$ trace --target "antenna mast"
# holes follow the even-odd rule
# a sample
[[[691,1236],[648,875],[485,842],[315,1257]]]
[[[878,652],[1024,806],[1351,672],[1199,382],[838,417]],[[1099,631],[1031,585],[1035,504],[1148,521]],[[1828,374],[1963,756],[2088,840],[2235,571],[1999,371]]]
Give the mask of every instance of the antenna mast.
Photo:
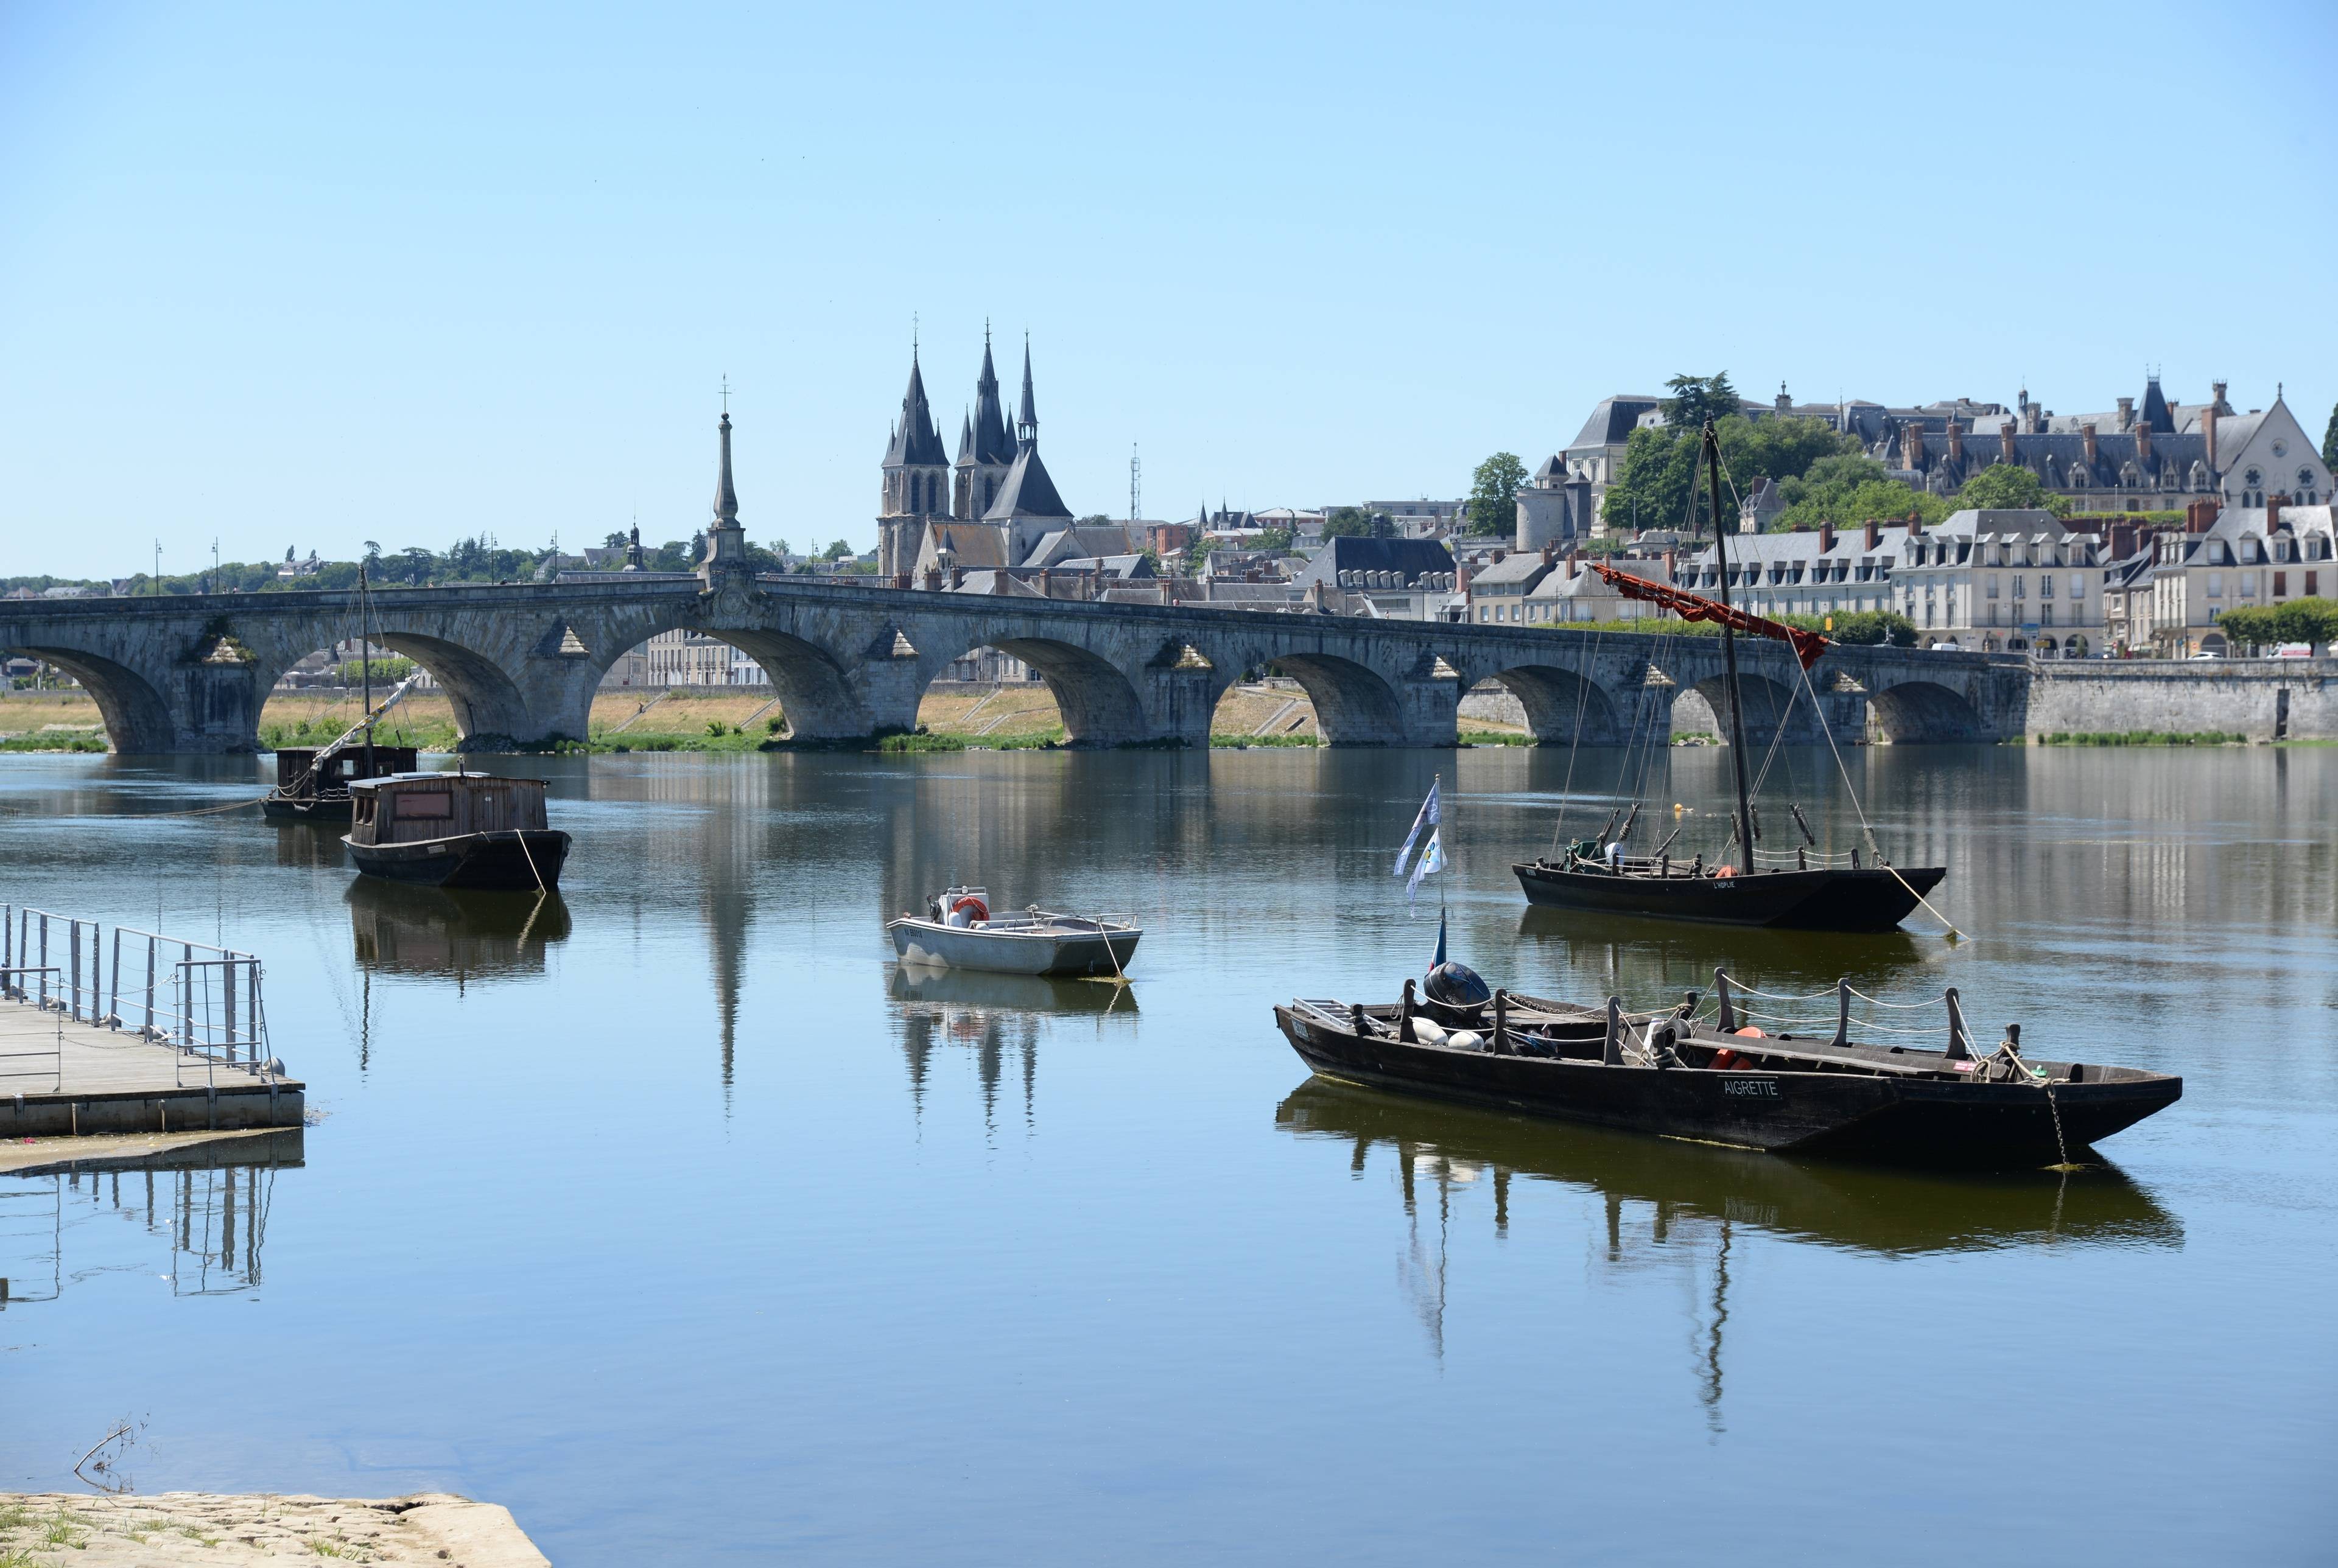
[[[1129,518],[1132,527],[1141,519],[1141,465],[1135,443],[1132,443],[1132,455],[1130,464],[1130,485]]]

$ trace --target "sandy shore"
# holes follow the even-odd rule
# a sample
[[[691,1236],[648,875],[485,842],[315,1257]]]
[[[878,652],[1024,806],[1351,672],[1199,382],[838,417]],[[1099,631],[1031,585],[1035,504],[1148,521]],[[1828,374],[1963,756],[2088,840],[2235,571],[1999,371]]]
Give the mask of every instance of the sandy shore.
[[[548,1563],[503,1507],[435,1493],[383,1500],[329,1499],[294,1495],[166,1493],[147,1497],[0,1494],[0,1561],[96,1568],[174,1568],[181,1564],[232,1565],[278,1560],[429,1565],[433,1568],[548,1568]]]

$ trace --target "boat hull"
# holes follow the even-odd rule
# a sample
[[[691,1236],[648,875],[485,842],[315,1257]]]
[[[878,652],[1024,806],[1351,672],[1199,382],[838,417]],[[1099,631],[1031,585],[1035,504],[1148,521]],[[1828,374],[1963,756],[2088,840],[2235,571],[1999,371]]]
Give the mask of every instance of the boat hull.
[[[1029,932],[976,930],[918,919],[898,919],[888,924],[898,956],[904,963],[1019,975],[1111,975],[1125,973],[1143,933],[1135,927],[1116,927],[1106,930]]]
[[[384,845],[359,845],[347,835],[341,839],[360,873],[398,881],[441,887],[515,890],[556,887],[571,843],[570,834],[557,829],[505,830]]]
[[[350,824],[353,816],[350,799],[347,795],[319,797],[280,796],[271,793],[261,799],[261,812],[269,818],[282,821],[299,821],[323,824]]]
[[[1893,930],[1945,877],[1945,867],[1847,868],[1768,872],[1727,877],[1682,876],[1655,877],[1571,870],[1537,862],[1513,865],[1528,900],[1537,906],[1734,926],[1874,933]]]
[[[2051,1097],[2035,1084],[1976,1083],[1821,1072],[1746,1072],[1603,1064],[1595,1061],[1498,1055],[1423,1046],[1331,1027],[1318,1019],[1279,1006],[1276,1018],[1291,1045],[1312,1071],[1334,1080],[1540,1116],[1769,1152],[1865,1160],[1997,1167],[2055,1162],[2163,1109],[2181,1096],[2181,1078],[2144,1073],[2112,1081],[2054,1085]]]

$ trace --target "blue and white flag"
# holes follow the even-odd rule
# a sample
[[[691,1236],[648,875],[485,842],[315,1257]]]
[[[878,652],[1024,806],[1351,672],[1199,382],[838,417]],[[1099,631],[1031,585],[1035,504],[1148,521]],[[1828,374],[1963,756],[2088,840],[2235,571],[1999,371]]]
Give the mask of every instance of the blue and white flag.
[[[1439,832],[1433,828],[1407,884],[1409,907],[1412,905],[1418,886],[1422,877],[1441,871],[1445,865]]]
[[[1406,874],[1408,863],[1425,826],[1433,828],[1440,822],[1439,793],[1442,776],[1432,781],[1432,787],[1420,810],[1397,858],[1392,873],[1395,877],[1402,877]]]

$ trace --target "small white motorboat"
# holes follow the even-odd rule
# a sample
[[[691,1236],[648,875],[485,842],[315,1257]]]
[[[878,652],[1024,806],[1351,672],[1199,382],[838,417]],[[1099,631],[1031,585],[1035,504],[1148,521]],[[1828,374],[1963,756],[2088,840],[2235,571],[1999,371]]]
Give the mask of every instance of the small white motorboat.
[[[1046,911],[1034,905],[1020,912],[992,913],[985,888],[956,886],[929,900],[925,916],[905,914],[887,924],[899,958],[905,963],[1024,975],[1123,975],[1143,933],[1125,916],[1080,916]]]

